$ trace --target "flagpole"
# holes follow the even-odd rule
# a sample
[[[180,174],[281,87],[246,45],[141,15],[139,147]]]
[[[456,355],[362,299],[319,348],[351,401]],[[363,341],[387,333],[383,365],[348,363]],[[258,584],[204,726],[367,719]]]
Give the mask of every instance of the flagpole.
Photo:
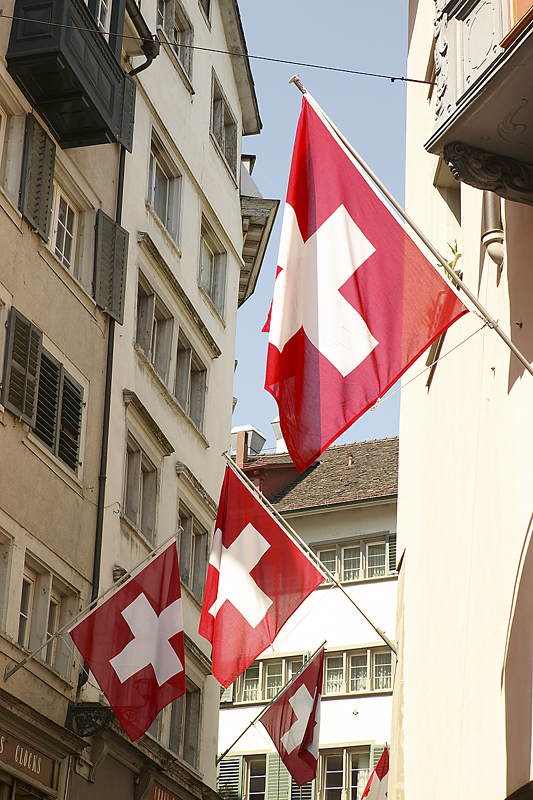
[[[374,623],[355,601],[340,582],[320,560],[309,546],[298,534],[260,491],[257,486],[251,482],[247,475],[239,468],[231,458],[226,451],[223,453],[229,465],[239,476],[251,490],[259,494],[263,503],[274,517],[300,546],[311,559],[321,572],[327,576],[333,584],[337,586],[391,650],[397,656],[397,648],[381,629]]]
[[[280,697],[282,693],[286,691],[299,676],[303,671],[320,652],[325,646],[327,640],[324,641],[302,666],[300,669],[285,686],[281,687],[270,701],[254,718],[227,749],[216,759],[216,766],[221,761],[242,737],[259,719],[276,700]]]
[[[60,636],[70,628],[106,595],[120,583],[124,581],[125,575],[123,575],[70,620],[61,628],[48,637],[39,647],[12,668],[6,667],[3,678],[5,682],[22,667],[31,660],[55,638]],[[175,532],[156,548],[138,562],[129,572],[129,576],[128,580],[132,578],[135,571],[146,561],[155,555],[158,551],[163,549],[172,539],[176,537],[180,529]]]
[[[413,220],[395,199],[375,174],[332,121],[305,88],[300,80],[298,75],[294,75],[288,83],[294,83],[304,96],[306,94],[312,106],[331,128],[349,152],[404,220],[424,243],[439,262],[453,278],[453,282],[461,289],[486,321],[489,327],[495,330],[500,337],[519,360],[529,373],[533,375],[533,368],[531,364],[502,329],[497,322],[481,304],[476,297]]]

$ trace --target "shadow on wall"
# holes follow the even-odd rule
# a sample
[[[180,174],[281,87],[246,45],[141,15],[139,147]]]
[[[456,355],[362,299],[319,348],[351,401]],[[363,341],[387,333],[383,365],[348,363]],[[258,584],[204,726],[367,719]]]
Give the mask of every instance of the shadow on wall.
[[[502,685],[505,696],[507,776],[507,795],[512,795],[513,800],[524,800],[533,798],[533,783],[529,785],[532,741],[533,650],[533,514],[526,532],[520,565],[517,574],[509,621],[506,652],[502,672]]]
[[[506,248],[507,252],[504,268],[507,273],[510,315],[510,337],[518,349],[522,352],[529,362],[533,362],[533,318],[531,312],[533,304],[533,206],[507,201],[505,205],[506,218],[505,229]],[[513,354],[510,359],[508,390],[510,392],[514,384],[524,374],[524,367]],[[532,382],[531,388],[533,393],[533,376],[527,376]]]

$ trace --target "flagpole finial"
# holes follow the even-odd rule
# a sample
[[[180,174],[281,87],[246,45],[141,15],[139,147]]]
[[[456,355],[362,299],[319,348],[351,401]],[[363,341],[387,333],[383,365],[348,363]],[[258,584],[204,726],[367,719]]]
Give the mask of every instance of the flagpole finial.
[[[303,85],[299,78],[299,74],[295,74],[289,81],[289,83],[291,83],[295,84],[302,94],[306,94],[308,92],[307,91]]]

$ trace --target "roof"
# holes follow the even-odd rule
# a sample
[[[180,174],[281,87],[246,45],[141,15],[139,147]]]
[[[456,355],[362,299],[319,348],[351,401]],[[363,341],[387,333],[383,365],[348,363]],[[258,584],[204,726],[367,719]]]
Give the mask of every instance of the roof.
[[[389,438],[332,446],[323,453],[317,462],[300,475],[271,502],[281,512],[335,505],[396,495],[398,488],[398,463],[399,441],[398,436]],[[291,463],[290,457],[285,454],[266,456],[258,456],[253,459],[253,466],[273,467]],[[349,467],[349,456],[352,456],[352,463]]]

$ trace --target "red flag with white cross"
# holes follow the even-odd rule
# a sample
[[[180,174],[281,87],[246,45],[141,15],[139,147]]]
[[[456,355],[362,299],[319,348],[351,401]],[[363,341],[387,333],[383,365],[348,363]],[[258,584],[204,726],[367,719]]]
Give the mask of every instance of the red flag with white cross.
[[[267,731],[282,760],[296,783],[300,786],[316,778],[318,756],[320,715],[320,704],[323,676],[324,648],[309,663],[301,673],[266,710],[259,720]]]
[[[86,661],[124,730],[132,741],[138,739],[149,727],[161,709],[185,693],[184,644],[179,567],[175,541],[137,574],[132,577],[109,598],[84,617],[69,633]]]
[[[212,643],[212,673],[223,686],[228,687],[275,638],[278,632],[308,595],[324,580],[324,576],[299,546],[280,525],[260,500],[258,495],[247,486],[231,467],[227,466],[221,493],[215,532],[205,588],[199,633]]]
[[[378,762],[369,779],[366,787],[362,795],[361,800],[366,797],[369,800],[387,800],[388,796],[389,760],[389,754],[388,749],[386,746]]]
[[[305,95],[296,135],[282,229],[277,273],[269,323],[269,340],[265,386],[278,402],[281,429],[289,454],[301,472],[393,385],[417,358],[467,310],[450,283],[429,262],[387,206],[351,154],[321,114],[316,104]]]

